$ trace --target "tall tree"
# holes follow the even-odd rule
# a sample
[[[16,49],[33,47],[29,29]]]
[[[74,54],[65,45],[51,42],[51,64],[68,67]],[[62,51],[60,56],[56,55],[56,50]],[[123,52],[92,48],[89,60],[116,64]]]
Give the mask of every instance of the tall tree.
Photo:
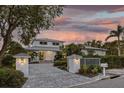
[[[80,54],[82,54],[81,49],[82,49],[82,45],[78,45],[71,43],[73,44],[66,45],[65,49],[64,49],[67,56],[74,54],[82,55]]]
[[[105,40],[106,42],[109,38],[113,37],[116,37],[117,38],[118,50],[118,56],[122,55],[121,54],[120,51],[120,37],[122,33],[124,30],[124,28],[122,26],[118,25],[117,28],[117,30],[114,30],[110,31],[110,35],[108,37],[107,36]]]
[[[118,48],[117,40],[110,42],[105,42],[103,46],[103,48],[107,49],[106,54],[109,55],[119,55],[117,53],[118,51],[117,46]]]
[[[10,42],[10,43],[7,48],[5,53],[8,54],[14,55],[20,53],[26,53],[26,51],[22,46],[22,45],[17,42],[14,41]]]
[[[103,45],[102,41],[97,40],[99,41],[93,40],[92,41],[88,41],[84,43],[84,45],[94,47],[101,48]]]
[[[91,43],[91,41],[87,41],[86,43],[85,41],[83,45],[87,46],[91,46],[92,41]]]
[[[54,18],[61,15],[62,14],[63,6],[59,6],[55,5],[53,6],[51,5],[47,6],[43,6],[21,5],[14,5],[10,6],[6,5],[7,6],[0,6],[0,36],[1,40],[3,43],[2,47],[0,51],[0,64],[4,54],[4,53],[7,48],[7,47],[11,41],[13,37],[13,33],[15,32],[17,37],[19,37],[19,41],[24,44],[27,45],[29,44],[32,38],[36,36],[41,30],[45,30],[48,29],[53,26]]]

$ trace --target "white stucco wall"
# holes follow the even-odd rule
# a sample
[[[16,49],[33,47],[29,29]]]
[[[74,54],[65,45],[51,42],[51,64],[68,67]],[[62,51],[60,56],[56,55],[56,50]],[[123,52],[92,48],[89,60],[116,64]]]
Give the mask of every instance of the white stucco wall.
[[[43,52],[43,60],[52,60],[53,61],[55,57],[56,53],[56,52],[62,50],[60,48],[63,44],[63,42],[55,41],[51,41],[39,40],[35,40],[33,41],[31,46],[34,47],[40,47],[38,51],[39,53],[39,51]],[[40,42],[47,42],[47,44],[40,44]],[[53,43],[59,43],[59,45],[53,45]]]
[[[84,53],[85,55],[89,55],[88,54],[87,50],[82,50],[84,49],[81,50],[83,54]]]
[[[47,41],[47,45],[41,44],[39,43],[42,42],[46,42],[44,41],[34,41],[32,45],[33,46],[37,46],[50,47],[59,47],[63,45],[60,41],[59,43],[58,41],[59,45],[53,45],[54,42]]]
[[[105,56],[106,54],[106,52],[104,51],[98,51],[98,50],[94,52],[94,56],[95,55]]]

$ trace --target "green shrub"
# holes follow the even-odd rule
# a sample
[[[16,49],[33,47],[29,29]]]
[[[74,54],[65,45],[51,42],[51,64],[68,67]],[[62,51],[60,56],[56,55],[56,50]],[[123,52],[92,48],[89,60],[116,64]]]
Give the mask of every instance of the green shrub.
[[[62,51],[61,51],[57,52],[57,54],[55,55],[55,59],[53,60],[57,61],[55,60],[59,60],[63,59],[63,56]]]
[[[98,65],[96,65],[96,69],[97,68],[99,73],[103,72],[102,71],[102,68]]]
[[[2,66],[13,67],[15,67],[15,60],[12,55],[6,55],[2,60]]]
[[[122,56],[110,55],[111,56],[106,56],[101,59],[101,63],[108,63],[108,68],[124,68],[124,56]]]
[[[23,87],[21,86],[25,83],[26,79],[24,76],[25,75],[21,72],[13,69],[5,68],[0,68],[0,87],[6,87],[4,88],[11,87],[16,88],[19,87]]]
[[[54,64],[55,67],[56,65],[59,69],[66,70],[67,70],[67,62],[65,61],[55,61]]]
[[[87,65],[82,65],[80,70],[78,71],[83,73],[86,74],[88,73],[89,66]]]
[[[81,68],[79,70],[79,74],[86,75],[87,76],[92,75],[92,76],[96,75],[102,71],[101,67],[98,65],[81,65]]]
[[[88,73],[92,73],[93,68],[94,70],[94,65],[89,65],[88,72]]]
[[[65,61],[55,61],[54,64],[54,66],[67,66],[67,62]]]
[[[98,72],[98,68],[96,67],[95,66],[92,70],[93,75],[94,74],[97,74]]]

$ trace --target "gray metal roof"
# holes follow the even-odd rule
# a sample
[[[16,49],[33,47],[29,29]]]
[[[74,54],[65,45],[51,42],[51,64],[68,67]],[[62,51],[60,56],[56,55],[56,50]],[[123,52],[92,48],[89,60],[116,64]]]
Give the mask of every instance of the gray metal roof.
[[[20,53],[18,54],[17,54],[13,57],[18,58],[29,58],[32,57],[27,54],[25,53]]]

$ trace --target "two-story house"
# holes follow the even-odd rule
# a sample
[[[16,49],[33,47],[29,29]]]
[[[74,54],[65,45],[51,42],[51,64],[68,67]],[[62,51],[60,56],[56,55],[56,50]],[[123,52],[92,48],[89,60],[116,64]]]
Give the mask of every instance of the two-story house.
[[[53,61],[57,52],[57,51],[61,51],[61,48],[63,44],[63,41],[56,40],[44,38],[39,38],[41,39],[34,39],[29,47],[25,48],[28,50],[33,51],[39,54],[40,53],[42,55],[43,59],[41,60],[48,61]],[[35,61],[35,60],[39,61],[39,57],[37,55],[37,59],[33,60]]]

